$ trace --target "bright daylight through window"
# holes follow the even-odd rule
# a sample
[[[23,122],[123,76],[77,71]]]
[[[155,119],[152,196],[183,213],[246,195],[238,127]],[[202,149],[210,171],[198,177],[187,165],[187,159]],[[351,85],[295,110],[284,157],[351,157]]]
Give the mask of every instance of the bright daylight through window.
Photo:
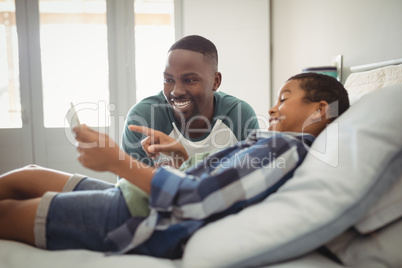
[[[135,0],[135,38],[136,60],[136,71],[137,101],[154,94],[158,93],[163,88],[163,72],[165,65],[166,54],[169,48],[174,42],[175,38],[174,15],[174,0]]]
[[[80,118],[89,125],[100,126],[109,126],[109,108],[109,93],[106,12],[106,5],[105,0],[77,1],[50,1],[40,0],[41,22],[41,41],[44,111],[46,127],[63,127],[63,116],[68,109],[70,101],[81,104],[86,108],[79,112]],[[173,0],[134,0],[134,6],[136,83],[137,101],[161,90],[162,86],[162,75],[164,64],[163,60],[170,44],[174,42],[173,5]]]
[[[110,99],[109,78],[107,22],[107,9],[106,0],[39,0],[40,36],[41,64],[44,120],[43,125],[48,128],[61,127],[66,126],[64,117],[72,102],[76,104],[83,104],[86,108],[79,112],[80,119],[88,125],[97,126],[109,126],[109,119]],[[168,48],[174,41],[174,0],[133,0],[134,4],[135,61],[136,95],[138,101],[161,90],[163,85],[163,75],[164,61]],[[14,0],[0,0],[0,128],[22,128],[19,82],[18,49]]]
[[[19,80],[19,74],[18,43],[16,27],[15,10],[14,0],[4,0],[0,2],[0,128],[22,128],[20,95]]]
[[[87,107],[81,111],[80,116],[88,125],[101,126],[107,125],[106,119],[108,115],[106,107],[109,103],[107,30],[106,19],[106,0],[76,1],[39,0],[40,20],[40,36],[42,71],[44,122],[45,127],[64,127],[64,115],[70,106],[70,102]]]

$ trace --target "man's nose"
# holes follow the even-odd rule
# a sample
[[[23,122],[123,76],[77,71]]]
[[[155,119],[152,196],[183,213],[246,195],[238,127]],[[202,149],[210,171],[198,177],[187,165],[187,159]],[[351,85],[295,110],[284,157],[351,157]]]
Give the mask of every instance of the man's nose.
[[[183,84],[179,82],[175,84],[173,90],[170,94],[174,97],[177,97],[175,98],[182,96],[186,94],[186,90]]]

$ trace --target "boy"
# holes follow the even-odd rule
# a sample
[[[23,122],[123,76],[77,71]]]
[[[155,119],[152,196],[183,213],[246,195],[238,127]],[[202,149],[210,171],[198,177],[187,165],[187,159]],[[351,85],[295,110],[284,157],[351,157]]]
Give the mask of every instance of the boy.
[[[142,164],[136,160],[119,160],[120,151],[108,136],[91,130],[84,126],[75,130],[79,144],[79,160],[84,166],[100,171],[112,171],[150,196],[148,217],[139,217],[131,213],[130,195],[123,195],[130,188],[118,187],[93,179],[40,168],[27,168],[4,174],[0,180],[0,211],[0,238],[16,240],[47,249],[62,249],[81,248],[107,252],[143,254],[160,257],[180,258],[187,239],[198,229],[210,222],[233,213],[262,200],[275,191],[292,176],[295,169],[300,165],[308,151],[308,146],[326,126],[349,107],[347,92],[337,80],[329,76],[312,73],[305,73],[291,77],[282,88],[276,105],[269,110],[271,131],[265,132],[258,131],[251,133],[247,140],[212,154],[185,172],[163,167],[156,169]],[[166,150],[183,161],[187,158],[181,147],[169,143],[173,142],[160,132],[152,132],[154,139],[143,145],[147,152],[156,153]],[[87,146],[95,143],[105,144],[105,147]],[[62,190],[71,192],[53,193],[48,191],[62,192]]]

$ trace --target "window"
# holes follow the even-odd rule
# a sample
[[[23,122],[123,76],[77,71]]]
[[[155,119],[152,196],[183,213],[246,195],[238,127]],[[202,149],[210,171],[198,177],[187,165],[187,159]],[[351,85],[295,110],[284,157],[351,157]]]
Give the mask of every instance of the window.
[[[167,50],[174,40],[173,7],[173,0],[0,0],[0,143],[2,150],[0,154],[0,171],[5,172],[11,169],[32,163],[69,172],[77,172],[108,181],[115,181],[115,175],[108,173],[100,173],[84,168],[76,159],[75,141],[65,120],[65,116],[70,107],[70,102],[75,103],[81,121],[108,134],[117,141],[121,136],[125,116],[131,106],[144,97],[158,92],[162,87],[164,62]],[[18,25],[18,41],[16,25]]]
[[[163,74],[167,52],[169,48],[174,42],[175,38],[174,13],[174,0],[134,0],[135,24],[135,31],[136,85],[137,86],[136,97],[137,101],[157,93],[163,88]]]
[[[48,128],[65,127],[64,116],[71,102],[82,107],[79,113],[82,121],[90,125],[103,126],[108,126],[109,107],[109,83],[106,5],[106,0],[77,0],[73,1],[59,0],[39,0],[40,20],[40,35],[43,106],[43,125]],[[174,18],[174,0],[134,0],[135,35],[136,97],[137,101],[160,91],[163,87],[163,72],[167,51],[175,39]],[[6,59],[0,61],[0,128],[22,128],[19,76],[18,42],[16,28],[15,5],[13,0],[2,0],[0,4],[0,59]]]
[[[17,39],[15,12],[15,6],[14,1],[10,0],[6,1],[0,1],[0,128],[22,128],[19,80],[18,37]]]
[[[89,125],[98,126],[109,126],[107,119],[109,115],[106,108],[109,104],[109,86],[106,12],[106,0],[93,0],[89,1],[83,0],[68,1],[48,0],[39,0],[40,14],[40,35],[42,71],[44,122],[45,127],[61,127],[65,126],[64,117],[72,101],[77,107],[82,121]]]

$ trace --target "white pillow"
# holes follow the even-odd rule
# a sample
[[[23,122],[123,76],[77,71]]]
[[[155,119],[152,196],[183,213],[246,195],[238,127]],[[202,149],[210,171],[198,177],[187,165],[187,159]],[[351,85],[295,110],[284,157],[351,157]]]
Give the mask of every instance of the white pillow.
[[[361,93],[357,94],[353,93],[348,93],[349,101],[350,105],[352,105],[356,103],[358,101],[365,95],[368,93]]]
[[[376,91],[364,97],[330,125],[325,131],[318,136],[304,162],[296,171],[293,178],[263,202],[248,208],[235,215],[230,216],[201,228],[188,242],[183,257],[183,267],[246,267],[267,264],[290,259],[311,251],[333,239],[358,222],[394,183],[402,172],[402,85]]]

